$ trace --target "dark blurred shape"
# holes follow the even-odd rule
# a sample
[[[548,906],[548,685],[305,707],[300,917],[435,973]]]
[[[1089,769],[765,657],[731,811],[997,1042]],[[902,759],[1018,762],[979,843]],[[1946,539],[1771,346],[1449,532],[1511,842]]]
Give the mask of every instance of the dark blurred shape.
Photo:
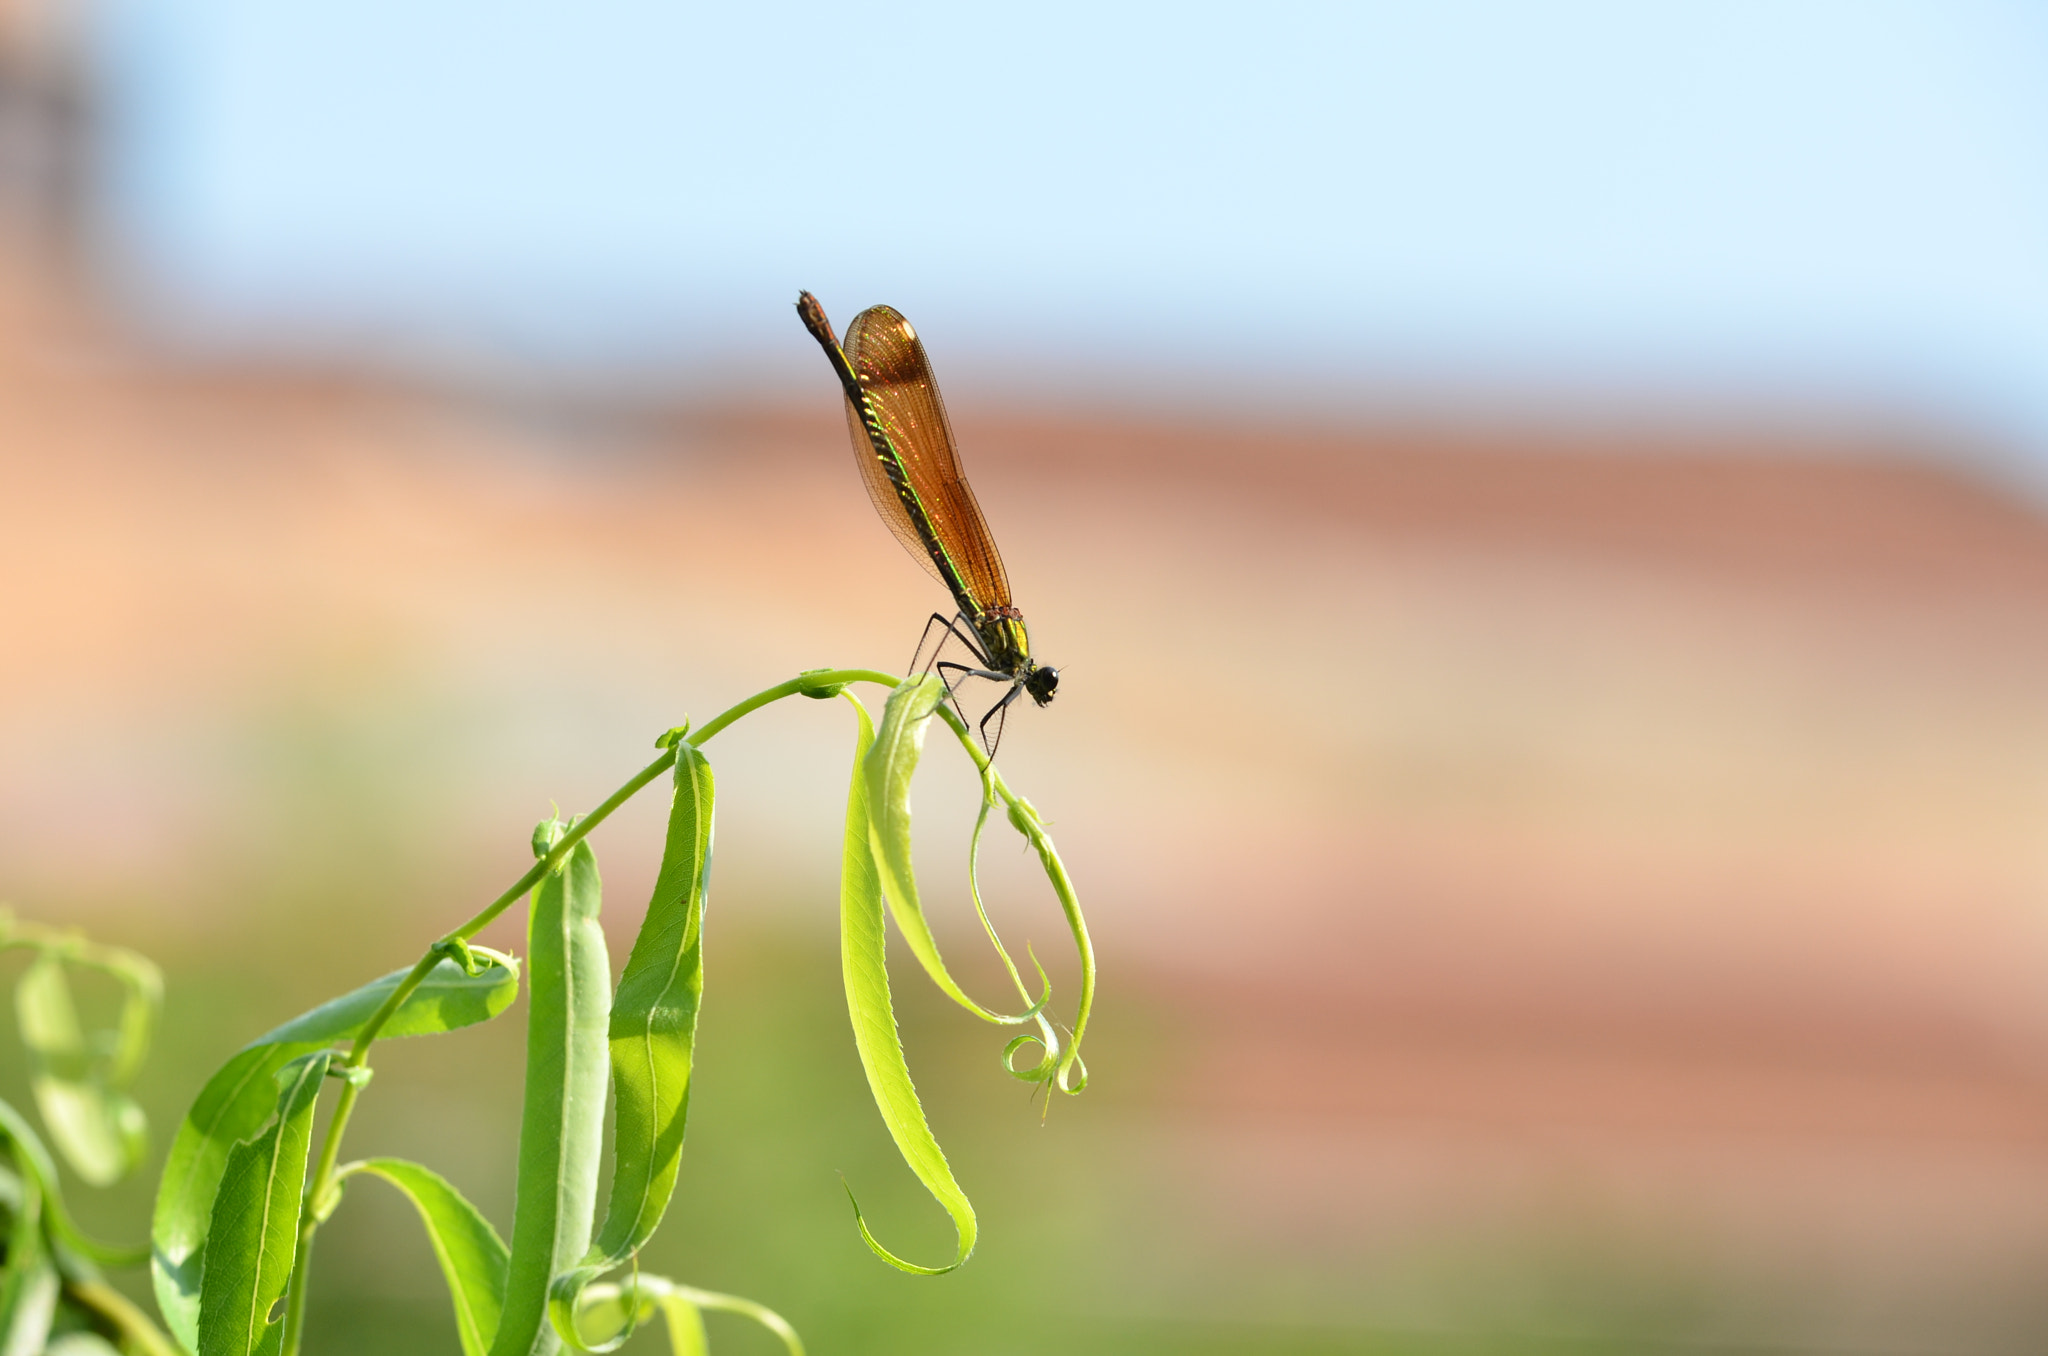
[[[84,7],[66,0],[10,0],[0,8],[0,218],[33,236],[45,250],[67,255],[88,233],[94,175],[92,161],[94,103],[81,30]]]

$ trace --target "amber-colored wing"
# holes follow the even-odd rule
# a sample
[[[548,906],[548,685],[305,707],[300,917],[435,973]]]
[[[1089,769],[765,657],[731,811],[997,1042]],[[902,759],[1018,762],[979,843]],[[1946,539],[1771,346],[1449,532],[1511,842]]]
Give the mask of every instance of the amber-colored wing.
[[[917,504],[906,504],[891,481],[849,399],[849,427],[862,476],[879,514],[913,557],[979,612],[1012,605],[1007,575],[987,525],[963,473],[945,408],[922,345],[911,325],[893,308],[878,305],[860,313],[848,327],[842,348],[900,459]],[[940,566],[930,558],[912,514],[921,512],[957,574],[958,580],[947,580]]]

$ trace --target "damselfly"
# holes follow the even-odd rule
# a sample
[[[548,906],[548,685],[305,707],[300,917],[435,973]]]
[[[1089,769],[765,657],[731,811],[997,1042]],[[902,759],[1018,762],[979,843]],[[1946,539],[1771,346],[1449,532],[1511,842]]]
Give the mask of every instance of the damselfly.
[[[873,306],[854,317],[842,346],[817,300],[805,291],[796,303],[799,315],[830,361],[844,391],[850,435],[868,492],[883,520],[914,557],[952,593],[956,615],[932,614],[911,665],[916,670],[936,626],[941,631],[931,659],[964,719],[959,693],[967,679],[989,679],[1007,688],[975,725],[992,758],[1009,708],[1022,693],[1042,707],[1052,700],[1060,680],[1057,670],[1033,660],[1022,612],[1014,606],[1004,565],[982,513],[962,471],[955,440],[924,347],[909,322],[890,306]],[[964,664],[938,658],[950,635],[974,660]]]

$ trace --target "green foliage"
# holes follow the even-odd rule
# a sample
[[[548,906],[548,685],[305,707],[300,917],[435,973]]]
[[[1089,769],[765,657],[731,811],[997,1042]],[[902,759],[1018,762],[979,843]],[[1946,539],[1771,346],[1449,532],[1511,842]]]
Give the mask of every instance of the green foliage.
[[[54,1163],[32,1126],[0,1102],[0,1210],[8,1252],[0,1262],[0,1356],[83,1356],[114,1349],[151,1356],[297,1356],[303,1339],[312,1242],[356,1176],[382,1179],[413,1204],[448,1286],[463,1356],[548,1356],[563,1349],[607,1352],[659,1317],[676,1354],[705,1352],[704,1310],[740,1313],[773,1332],[794,1356],[804,1349],[788,1323],[758,1303],[640,1273],[639,1254],[665,1216],[679,1175],[703,989],[704,916],[713,843],[714,776],[700,747],[733,721],[786,696],[846,697],[858,722],[845,825],[841,895],[842,971],[857,1050],[877,1108],[905,1163],[955,1222],[958,1252],[945,1266],[913,1265],[882,1248],[855,1207],[856,1228],[879,1257],[906,1271],[934,1276],[964,1264],[976,1245],[976,1215],[933,1134],[913,1084],[892,1004],[885,955],[885,917],[892,917],[925,971],[948,997],[991,1023],[1035,1025],[1003,1053],[1037,1042],[1044,1058],[1016,1075],[1079,1092],[1078,1047],[1094,992],[1093,958],[1070,883],[1033,810],[1002,783],[930,677],[906,682],[865,670],[813,670],[743,701],[701,727],[676,726],[656,740],[662,754],[588,815],[542,822],[533,835],[534,866],[488,906],[431,944],[417,962],[307,1011],[240,1049],[203,1086],[173,1139],[158,1190],[148,1257],[168,1338],[99,1278],[96,1265],[139,1265],[144,1250],[109,1248],[82,1237],[63,1212]],[[162,985],[142,958],[0,918],[0,943],[36,950],[15,994],[42,1119],[74,1172],[94,1186],[117,1179],[141,1161],[144,1126],[127,1089],[145,1055]],[[441,1034],[496,1018],[516,998],[523,970],[528,992],[526,1071],[511,1244],[438,1172],[401,1158],[338,1161],[353,1107],[371,1083],[370,1053],[379,1038]],[[1006,1015],[972,1001],[947,972],[926,919],[911,861],[909,791],[934,716],[950,725],[982,774],[983,802],[970,851],[969,895],[1026,1008]],[[972,872],[983,826],[997,802],[1039,855],[1078,945],[1082,982],[1071,1039],[1063,1044],[1046,1013],[1049,981],[1035,1002],[988,920]],[[672,790],[663,863],[615,995],[600,918],[600,878],[588,835],[628,798],[666,773]],[[122,988],[120,1015],[107,1032],[86,1029],[65,967],[96,969]],[[525,962],[472,945],[477,932],[523,898],[529,906]],[[615,1110],[610,1193],[602,1224],[593,1231],[608,1087]],[[879,733],[849,686],[862,681],[891,688]],[[319,1101],[330,1085],[338,1090],[316,1153]]]
[[[889,698],[882,723],[870,749],[856,759],[858,785],[849,801],[858,798],[867,809],[867,845],[882,894],[908,946],[936,985],[958,1004],[989,1022],[1019,1024],[1037,1016],[1038,1004],[1015,1016],[997,1015],[968,997],[947,971],[923,910],[911,857],[910,786],[921,757],[925,733],[945,694],[945,685],[935,674],[903,683]],[[995,946],[1013,975],[1017,972],[998,939]]]
[[[394,1158],[377,1158],[347,1165],[337,1171],[338,1180],[363,1173],[388,1181],[408,1198],[419,1214],[450,1291],[464,1356],[483,1356],[499,1327],[510,1252],[491,1224],[445,1178],[418,1164]]]
[[[876,1241],[854,1201],[855,1220],[868,1247],[893,1266],[914,1274],[937,1275],[957,1268],[972,1254],[978,1233],[973,1206],[959,1185],[929,1125],[913,1084],[897,1025],[886,966],[882,881],[892,868],[874,845],[885,836],[874,829],[873,804],[893,805],[894,819],[902,823],[900,871],[908,871],[907,786],[890,782],[889,773],[914,769],[922,729],[934,706],[933,688],[943,689],[935,680],[920,686],[905,685],[892,697],[883,728],[889,739],[878,740],[866,711],[855,702],[859,728],[847,814],[842,880],[841,930],[843,976],[856,1047],[878,1108],[903,1159],[954,1221],[958,1251],[949,1265],[925,1266],[905,1261]],[[970,1003],[947,979],[942,987],[959,1002]],[[933,947],[928,968],[944,973]]]
[[[276,1078],[292,1061],[358,1035],[367,1020],[399,989],[405,974],[388,975],[280,1026],[242,1049],[206,1083],[174,1138],[159,1185],[153,1228],[152,1262],[158,1305],[173,1335],[190,1348],[197,1345],[203,1252],[216,1198],[232,1149],[259,1134],[276,1109]],[[517,991],[518,967],[510,958],[493,957],[492,964],[472,977],[455,961],[441,958],[386,1025],[393,1035],[427,1035],[487,1020],[509,1005]]]
[[[278,1089],[274,1117],[258,1136],[230,1147],[212,1204],[202,1266],[196,1342],[199,1356],[242,1356],[279,1350],[284,1328],[269,1315],[286,1290],[295,1257],[299,1216],[318,1094],[333,1056],[323,1048],[287,1062],[274,1079]]]
[[[147,1150],[147,1120],[126,1089],[146,1058],[150,1034],[161,999],[161,982],[154,967],[137,959],[115,963],[123,980],[123,1006],[118,1025],[99,1039],[89,1039],[80,1022],[61,953],[45,949],[17,984],[15,999],[21,1038],[32,1060],[31,1080],[36,1103],[60,1153],[85,1183],[102,1188],[122,1179],[139,1166]]]
[[[162,988],[156,968],[140,955],[27,923],[0,909],[0,949],[27,949],[34,957],[16,989],[16,1010],[30,1058],[31,1081],[50,1136],[75,1172],[91,1185],[107,1185],[134,1170],[145,1152],[143,1115],[124,1091],[145,1058]],[[6,1242],[0,1262],[0,1355],[99,1356],[118,1350],[136,1356],[172,1356],[177,1349],[143,1313],[102,1279],[101,1266],[139,1266],[148,1250],[104,1244],[78,1230],[64,1205],[55,1157],[31,1124],[12,1106],[0,1101],[0,1235]],[[114,981],[121,991],[120,1015],[108,1030],[88,1030],[73,999],[67,968],[96,972]]]
[[[380,1036],[384,1038],[440,1034],[489,1020],[505,1010],[518,995],[519,964],[515,959],[481,948],[471,948],[470,957],[482,956],[485,963],[469,969],[456,959],[440,958],[424,978],[408,989],[402,1003],[381,1026]],[[287,1022],[253,1042],[252,1046],[299,1044],[331,1044],[352,1039],[406,981],[409,971],[395,971]]]
[[[663,859],[653,893],[610,1011],[608,1038],[616,1113],[614,1178],[606,1220],[587,1256],[553,1282],[549,1315],[557,1337],[579,1350],[612,1350],[629,1336],[638,1314],[622,1314],[617,1335],[595,1345],[587,1345],[577,1319],[582,1292],[598,1276],[633,1259],[665,1214],[680,1166],[697,1020],[702,994],[702,928],[713,833],[713,776],[703,753],[686,743],[670,742],[676,754],[670,816]]]
[[[606,1028],[610,1000],[609,963],[599,916],[599,882],[595,859],[587,843],[578,842],[564,865],[550,872],[534,893],[529,930],[530,976],[526,1090],[520,1140],[516,1204],[503,1317],[490,1350],[497,1356],[558,1351],[560,1341],[545,1321],[550,1282],[580,1262],[590,1241],[603,1128],[607,1063]]]
[[[33,1133],[10,1112],[6,1127],[18,1172],[9,1178],[14,1216],[7,1237],[7,1273],[0,1281],[0,1351],[35,1351],[49,1331],[55,1314],[59,1288],[54,1248],[46,1246],[43,1218],[56,1172]]]
[[[676,1284],[658,1276],[640,1275],[627,1285],[591,1286],[586,1293],[588,1302],[578,1315],[587,1342],[599,1334],[615,1332],[622,1336],[658,1314],[663,1317],[673,1356],[703,1356],[709,1350],[702,1320],[703,1310],[725,1311],[749,1318],[779,1337],[790,1356],[806,1356],[798,1333],[774,1311],[743,1298]],[[611,1344],[585,1346],[586,1350],[609,1349]]]

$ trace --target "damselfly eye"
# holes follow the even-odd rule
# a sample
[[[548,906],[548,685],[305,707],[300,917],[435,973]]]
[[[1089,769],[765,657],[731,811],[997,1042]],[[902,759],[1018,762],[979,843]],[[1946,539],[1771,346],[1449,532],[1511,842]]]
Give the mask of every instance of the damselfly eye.
[[[1050,702],[1055,694],[1059,681],[1058,670],[1049,666],[1042,666],[1035,669],[1026,680],[1025,685],[1027,691],[1037,704],[1043,706]]]

